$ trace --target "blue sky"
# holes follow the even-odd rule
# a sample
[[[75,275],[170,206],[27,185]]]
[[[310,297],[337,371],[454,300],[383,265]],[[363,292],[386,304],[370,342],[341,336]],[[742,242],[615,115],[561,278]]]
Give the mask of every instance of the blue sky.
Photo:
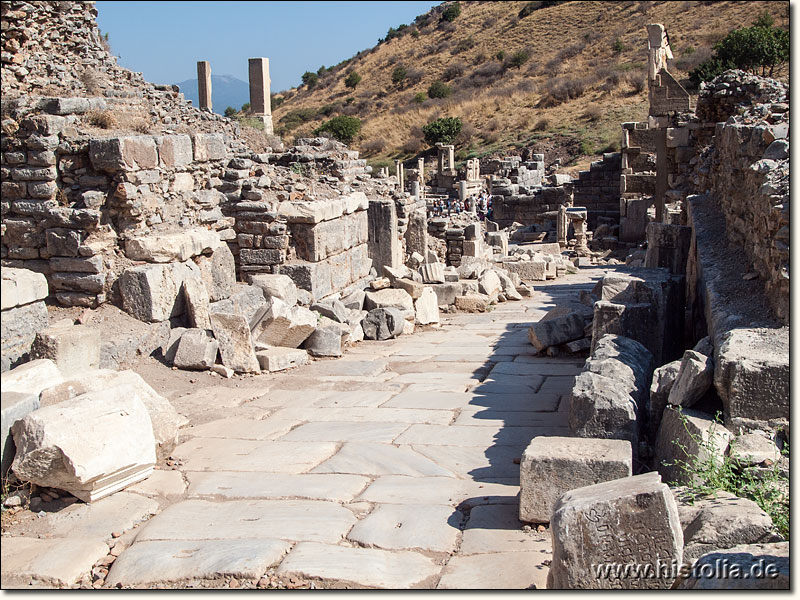
[[[384,37],[388,29],[410,21],[439,3],[418,1],[347,2],[254,2],[232,1],[223,2],[119,1],[97,0],[97,21],[102,33],[108,33],[111,47],[121,66],[142,73],[149,82],[169,84],[196,78],[196,61],[209,60],[214,75],[231,75],[247,82],[247,59],[251,57],[269,57],[273,93],[299,85],[301,74],[307,70],[316,71],[321,65],[330,66],[376,44],[378,39]]]

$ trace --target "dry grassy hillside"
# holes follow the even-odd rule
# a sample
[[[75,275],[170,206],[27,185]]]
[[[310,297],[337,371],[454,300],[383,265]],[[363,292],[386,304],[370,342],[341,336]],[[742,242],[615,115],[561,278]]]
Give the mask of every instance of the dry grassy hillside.
[[[766,9],[780,26],[788,26],[789,2],[572,2],[539,8],[520,19],[520,11],[530,2],[460,2],[461,14],[451,22],[441,20],[442,11],[452,3],[441,4],[402,30],[401,34],[321,73],[313,90],[304,85],[275,95],[281,103],[274,111],[275,129],[287,139],[308,135],[326,119],[341,114],[356,116],[364,122],[359,137],[351,144],[375,165],[396,158],[407,159],[426,150],[420,127],[440,116],[459,116],[466,124],[457,145],[458,159],[502,153],[526,146],[545,152],[547,162],[559,157],[575,169],[583,167],[597,154],[619,148],[620,122],[645,119],[647,113],[646,66],[647,48],[645,24],[658,21],[666,25],[675,57],[669,68],[682,80],[693,67],[711,55],[711,46],[734,28],[748,26]],[[432,82],[443,81],[453,92],[447,99],[422,99]],[[345,86],[345,78],[354,70],[362,79],[354,89]],[[406,69],[405,80],[392,82],[398,66]],[[518,65],[508,64],[518,53]]]

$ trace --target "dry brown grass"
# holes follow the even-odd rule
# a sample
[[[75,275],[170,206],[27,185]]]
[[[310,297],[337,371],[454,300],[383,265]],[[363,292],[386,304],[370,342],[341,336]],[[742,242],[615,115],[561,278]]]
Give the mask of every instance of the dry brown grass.
[[[421,139],[411,131],[440,116],[459,116],[481,133],[471,136],[464,147],[478,152],[485,146],[554,131],[578,137],[587,120],[582,118],[590,104],[599,104],[604,111],[592,124],[610,130],[623,121],[642,120],[647,114],[646,86],[643,74],[646,58],[646,23],[659,22],[666,26],[676,58],[684,58],[683,51],[690,46],[700,53],[734,28],[750,24],[758,13],[767,9],[779,25],[789,24],[785,3],[757,2],[569,2],[535,11],[534,15],[519,20],[515,17],[526,2],[462,2],[462,13],[451,26],[439,27],[435,19],[419,28],[420,36],[406,35],[379,45],[325,76],[327,87],[310,92],[291,90],[281,94],[288,98],[274,113],[276,121],[289,112],[301,108],[318,108],[356,95],[342,83],[348,69],[354,69],[364,77],[358,88],[358,99],[345,109],[363,120],[361,139],[367,142],[379,138],[386,141],[385,157],[401,152],[410,155]],[[454,95],[442,101],[427,100],[419,105],[408,100],[423,91],[435,80],[442,80],[448,68]],[[533,58],[520,69],[504,70],[495,56],[502,50],[507,57],[524,48]],[[392,83],[391,76],[396,64],[406,65],[410,74],[402,87]],[[672,61],[671,69],[679,80],[686,77],[690,59]],[[321,124],[322,116],[302,126],[311,129]],[[613,47],[618,37],[624,49],[616,54]]]

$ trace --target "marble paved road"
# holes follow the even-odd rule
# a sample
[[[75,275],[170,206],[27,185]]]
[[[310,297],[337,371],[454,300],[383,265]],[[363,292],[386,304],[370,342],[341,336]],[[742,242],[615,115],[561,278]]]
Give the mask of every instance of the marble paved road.
[[[168,506],[138,526],[135,536],[112,565],[105,585],[151,585],[159,581],[229,575],[258,578],[271,568],[276,574],[380,588],[544,588],[552,546],[547,532],[532,530],[518,520],[519,458],[533,436],[567,434],[566,398],[583,360],[538,357],[527,339],[527,327],[561,300],[576,299],[580,289],[590,289],[602,270],[592,269],[536,287],[532,298],[497,305],[490,313],[444,315],[442,327],[389,341],[359,343],[340,360],[316,361],[289,373],[251,378],[241,400],[226,399],[225,418],[201,419],[188,427],[173,454],[180,470],[156,472],[157,478],[125,493],[170,497]],[[195,393],[205,402],[216,402],[212,388]]]

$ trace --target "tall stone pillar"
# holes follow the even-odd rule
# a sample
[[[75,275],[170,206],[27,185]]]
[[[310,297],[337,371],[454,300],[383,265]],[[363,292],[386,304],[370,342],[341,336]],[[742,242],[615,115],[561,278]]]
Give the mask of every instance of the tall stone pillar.
[[[399,236],[396,209],[394,201],[389,199],[376,199],[369,201],[368,212],[368,252],[379,275],[383,274],[382,266],[388,266],[392,268],[398,268],[402,263],[402,250]]]
[[[197,61],[197,68],[198,90],[199,104],[199,108],[204,109],[212,110],[212,93],[211,70],[209,61]]]
[[[270,135],[273,134],[273,125],[271,112],[270,95],[269,58],[250,58],[248,62],[249,64],[249,86],[251,111],[255,117],[261,119],[264,124],[265,132]]]
[[[420,188],[420,195],[419,197],[424,199],[425,195],[425,183],[424,164],[425,162],[423,158],[419,158],[418,161],[418,171],[419,175],[418,177]]]
[[[466,202],[467,198],[467,181],[459,181],[458,184],[459,201]]]
[[[398,187],[400,191],[404,191],[404,170],[403,163],[399,160],[395,160],[396,171],[396,175],[398,183]]]

